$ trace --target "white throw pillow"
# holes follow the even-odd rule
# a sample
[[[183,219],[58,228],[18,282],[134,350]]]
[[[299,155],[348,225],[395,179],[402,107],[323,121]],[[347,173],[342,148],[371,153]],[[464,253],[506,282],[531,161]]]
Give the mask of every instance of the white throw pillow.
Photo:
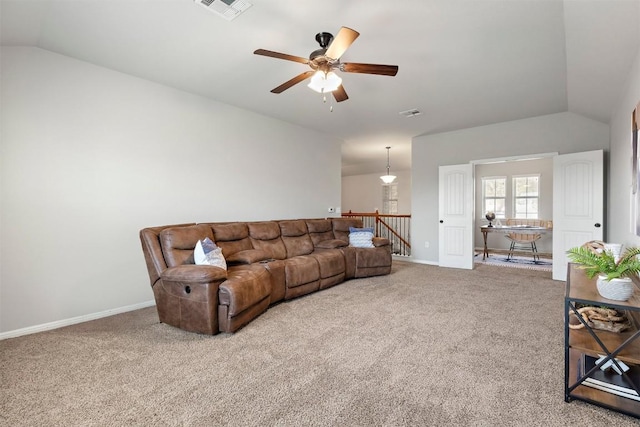
[[[366,228],[358,228],[350,227],[349,240],[349,245],[354,247],[367,248],[373,248],[374,246],[372,240],[374,236],[373,229],[372,227]]]
[[[227,268],[225,259],[222,253],[222,249],[216,246],[214,242],[207,238],[198,241],[194,250],[194,261],[196,265],[209,265],[219,267],[226,270]]]

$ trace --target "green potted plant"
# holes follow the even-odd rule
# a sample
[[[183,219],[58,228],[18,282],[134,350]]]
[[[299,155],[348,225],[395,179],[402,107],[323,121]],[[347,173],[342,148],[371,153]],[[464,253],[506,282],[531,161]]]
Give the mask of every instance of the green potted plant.
[[[625,301],[629,299],[634,291],[635,285],[631,279],[631,277],[640,273],[640,259],[636,256],[640,255],[640,247],[628,247],[618,259],[612,250],[606,248],[598,251],[594,251],[586,247],[582,246],[572,248],[567,251],[568,258],[573,262],[580,264],[580,268],[584,269],[588,277],[592,278],[598,275],[597,283],[597,289],[601,296],[612,300]]]

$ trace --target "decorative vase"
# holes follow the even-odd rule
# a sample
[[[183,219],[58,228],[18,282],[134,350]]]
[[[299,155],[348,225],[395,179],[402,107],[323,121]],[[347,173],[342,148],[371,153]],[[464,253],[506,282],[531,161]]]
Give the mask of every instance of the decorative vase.
[[[596,283],[599,294],[605,298],[618,301],[627,301],[633,294],[635,286],[632,280],[628,277],[611,279],[607,281],[606,276],[601,276],[598,276],[598,278]]]

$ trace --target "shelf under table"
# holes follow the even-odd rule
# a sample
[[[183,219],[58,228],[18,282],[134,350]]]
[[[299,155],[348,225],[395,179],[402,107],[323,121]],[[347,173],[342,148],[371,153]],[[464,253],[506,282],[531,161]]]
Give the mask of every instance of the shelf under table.
[[[575,264],[569,264],[565,298],[565,400],[578,399],[640,418],[640,401],[624,397],[581,384],[577,385],[578,377],[578,365],[585,354],[595,357],[602,355],[610,355],[615,354],[616,359],[620,360],[635,368],[640,367],[640,302],[640,289],[636,289],[633,296],[627,301],[615,301],[604,298],[598,294],[596,286],[596,279],[589,279],[583,270],[578,268]],[[630,319],[632,327],[624,332],[618,333],[587,328],[579,329],[569,329],[568,324],[568,315],[577,304],[609,307],[625,313]],[[601,342],[606,349],[602,348],[597,340]],[[639,281],[633,280],[637,288]],[[575,386],[574,390],[568,390]]]

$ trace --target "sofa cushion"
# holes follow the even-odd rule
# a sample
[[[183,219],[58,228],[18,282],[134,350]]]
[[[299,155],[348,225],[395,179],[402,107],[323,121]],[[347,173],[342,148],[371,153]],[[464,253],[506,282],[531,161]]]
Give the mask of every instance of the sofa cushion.
[[[281,237],[296,237],[308,234],[308,230],[305,221],[301,220],[284,220],[278,222],[281,232]]]
[[[379,248],[371,251],[356,251],[357,261],[357,268],[368,267],[383,267],[390,266],[392,262],[392,258],[389,256],[389,252],[383,248]]]
[[[250,264],[266,260],[270,258],[268,254],[264,251],[259,249],[250,249],[248,250],[243,250],[235,253],[227,258],[228,265]]]
[[[318,263],[314,257],[310,256],[295,256],[297,257],[286,259],[285,264],[286,288],[292,288],[314,282],[318,282],[317,285],[319,288],[320,271]]]
[[[283,240],[287,253],[287,258],[292,258],[296,256],[307,255],[311,253],[314,249],[313,244],[307,230],[306,222],[302,220],[287,220],[278,222],[281,230],[282,242]]]
[[[332,240],[327,240],[319,242],[314,246],[318,249],[333,249],[348,246],[348,242],[338,239],[330,239]]]
[[[308,219],[305,220],[307,227],[309,233],[317,233],[332,232],[332,225],[330,219]]]
[[[248,237],[248,228],[246,223],[234,222],[236,223],[231,223],[211,224],[216,240],[225,241],[229,241],[240,240]]]
[[[332,221],[333,230],[334,234],[334,238],[349,242],[349,228],[352,227],[358,228],[362,228],[363,226],[362,220],[357,218],[333,218]]]
[[[213,240],[213,235],[210,227],[206,225],[191,225],[189,226],[183,226],[166,228],[161,231],[159,235],[162,251],[167,267],[173,267],[184,264],[193,263],[193,252],[198,240],[208,237]]]
[[[320,242],[334,239],[334,236],[331,221],[330,219],[311,219],[309,220],[305,220],[308,230],[310,236],[313,243],[316,248]]]
[[[254,249],[249,238],[247,223],[227,223],[225,224],[211,224],[214,236],[214,240],[217,245],[222,248],[224,256],[227,258],[240,251]]]
[[[261,265],[253,264],[255,265],[247,265],[230,267],[227,274],[227,280],[220,285],[219,292],[220,305],[228,305],[228,315],[235,316],[258,303],[268,297],[271,291],[271,283],[268,271]]]
[[[345,261],[344,256],[340,250],[329,250],[327,251],[318,251],[311,254],[310,256],[314,257],[319,264],[320,278],[323,279],[345,273]]]
[[[268,254],[268,258],[279,259],[285,259],[287,256],[286,249],[284,244],[280,237],[280,228],[277,222],[271,221],[266,221],[262,222],[252,222],[248,223],[249,236],[252,244],[255,249],[261,250]]]
[[[246,225],[248,225],[249,236],[254,239],[263,240],[272,240],[280,237],[281,233],[280,228],[277,222],[271,221],[261,221],[259,222],[250,222]]]
[[[345,258],[341,250],[337,249],[329,250],[314,251],[310,256],[314,257],[318,263],[320,272],[320,289],[325,289],[343,282],[345,279],[346,267]]]

